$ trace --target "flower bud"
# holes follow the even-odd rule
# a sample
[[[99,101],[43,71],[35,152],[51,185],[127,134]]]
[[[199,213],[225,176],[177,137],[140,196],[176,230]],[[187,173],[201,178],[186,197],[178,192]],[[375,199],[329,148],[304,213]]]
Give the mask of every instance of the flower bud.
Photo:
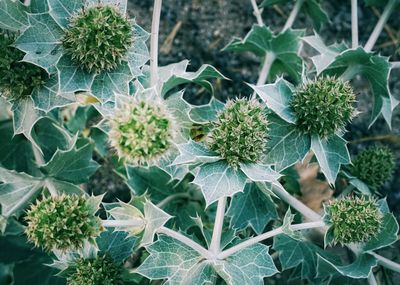
[[[378,190],[393,174],[395,165],[394,160],[393,154],[389,148],[381,146],[377,146],[368,149],[360,153],[353,161],[353,165],[351,169],[351,174],[355,176],[367,184],[372,191]]]
[[[174,118],[169,114],[168,110],[164,107],[163,103],[156,100],[147,101],[130,98],[130,100],[114,111],[114,115],[110,121],[111,128],[109,135],[111,146],[116,150],[119,157],[126,159],[127,162],[134,164],[151,164],[158,161],[162,157],[166,156],[173,146],[176,132]]]
[[[375,200],[371,198],[361,197],[349,197],[351,196],[339,200],[335,200],[325,207],[325,213],[324,220],[329,227],[327,235],[332,235],[332,242],[341,244],[358,243],[366,242],[377,235],[381,229],[382,215]]]
[[[115,7],[109,6],[97,5],[84,8],[79,12],[72,16],[68,27],[65,32],[63,40],[63,45],[66,50],[79,65],[84,67],[89,72],[99,72],[116,68],[122,62],[133,42],[133,36],[130,22]]]
[[[92,241],[101,233],[102,229],[100,219],[94,215],[95,211],[88,203],[84,196],[70,195],[60,195],[62,196],[44,198],[40,200],[28,210],[26,218],[27,224],[26,233],[29,240],[33,242],[36,246],[41,247],[49,251],[55,249],[61,250],[74,249],[81,249],[86,241]]]
[[[210,149],[220,154],[231,165],[235,167],[241,162],[256,162],[260,161],[266,149],[268,125],[268,122],[262,106],[255,100],[249,100],[244,98],[233,101],[227,101],[225,110],[220,113],[216,122],[213,123],[213,128],[210,139]]]
[[[304,133],[312,135],[317,135],[321,137],[328,137],[343,129],[347,123],[351,120],[355,112],[353,105],[356,100],[353,90],[349,83],[333,77],[321,77],[313,81],[308,82],[296,90],[295,95],[291,103],[291,106],[296,116],[298,129]]]

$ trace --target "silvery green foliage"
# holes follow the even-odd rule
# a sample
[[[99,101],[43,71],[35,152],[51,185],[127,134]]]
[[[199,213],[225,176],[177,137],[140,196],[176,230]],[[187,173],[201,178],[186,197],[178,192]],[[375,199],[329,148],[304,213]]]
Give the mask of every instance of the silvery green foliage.
[[[0,102],[0,284],[11,275],[15,285],[36,284],[81,284],[98,285],[99,280],[108,284],[233,285],[261,285],[281,271],[279,282],[322,284],[364,284],[381,262],[377,251],[397,242],[399,226],[385,199],[376,197],[378,184],[368,179],[370,172],[383,181],[389,179],[393,166],[386,149],[367,154],[352,165],[344,134],[347,122],[355,115],[352,95],[341,110],[333,102],[342,90],[359,92],[350,80],[360,75],[369,83],[374,103],[370,123],[374,124],[381,115],[390,127],[393,109],[399,104],[390,91],[388,81],[393,65],[388,58],[360,47],[351,50],[345,43],[328,45],[316,34],[306,34],[306,30],[286,29],[278,33],[264,25],[254,25],[247,35],[238,35],[224,48],[224,52],[251,53],[262,62],[267,58],[272,58],[268,80],[258,85],[248,84],[255,93],[250,99],[238,97],[227,104],[214,97],[213,81],[228,79],[213,66],[204,63],[197,71],[189,71],[187,60],[159,67],[155,83],[151,86],[150,74],[148,32],[127,17],[133,42],[126,41],[126,53],[104,70],[88,70],[62,46],[73,16],[92,7],[109,6],[125,17],[127,13],[127,0],[34,0],[27,6],[16,0],[0,0],[0,31],[12,35],[24,63],[42,68],[46,73],[45,80],[33,88],[20,88],[23,96],[11,99],[3,93]],[[301,214],[310,216],[310,211],[290,194],[296,191],[298,174],[295,166],[310,153],[318,164],[324,180],[333,187],[337,185],[343,196],[326,205],[324,213],[313,213],[315,223],[325,235],[324,246],[310,238],[310,223],[301,223]],[[130,201],[108,200],[105,195],[88,195],[87,184],[105,160],[130,190]],[[260,4],[265,10],[274,5],[301,4],[299,11],[311,18],[315,31],[329,20],[320,0],[289,1],[281,0],[264,0]],[[189,83],[212,94],[208,103],[201,105],[190,104],[184,87]],[[333,243],[356,252],[350,260],[336,253]],[[305,43],[316,50],[309,66],[301,49]],[[303,100],[293,100],[310,85]],[[325,90],[318,100],[312,96],[319,90]],[[8,87],[13,85],[6,77],[1,79]],[[33,247],[35,243],[46,248],[46,252]],[[323,81],[330,81],[334,92],[326,85]],[[377,5],[382,3],[370,0],[366,4]],[[93,189],[102,194],[110,189]],[[299,113],[302,117],[303,127],[299,127]],[[94,26],[92,22],[84,26],[86,30]],[[309,113],[320,109],[323,115]],[[382,1],[388,5],[396,0]]]

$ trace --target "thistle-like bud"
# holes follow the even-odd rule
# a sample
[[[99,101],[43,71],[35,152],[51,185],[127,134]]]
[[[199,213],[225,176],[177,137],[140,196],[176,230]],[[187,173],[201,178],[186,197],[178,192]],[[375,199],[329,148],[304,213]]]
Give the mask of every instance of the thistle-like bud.
[[[377,147],[372,147],[360,153],[353,161],[353,165],[351,169],[351,174],[355,176],[364,182],[369,186],[371,190],[375,191],[379,189],[393,174],[395,165],[394,160],[393,154],[389,148],[381,146],[375,146]]]
[[[382,214],[379,209],[376,200],[362,196],[363,197],[349,197],[351,196],[331,202],[329,205],[325,206],[325,212],[324,221],[329,226],[328,235],[332,234],[332,242],[341,244],[358,243],[366,242],[377,235],[380,232],[382,220]]]
[[[216,122],[213,123],[213,129],[210,136],[210,149],[220,154],[231,165],[235,167],[241,162],[256,162],[260,160],[266,150],[268,123],[266,116],[263,109],[262,105],[255,100],[249,100],[244,98],[233,101],[227,101],[225,110],[220,113]]]
[[[76,262],[73,269],[73,273],[67,280],[67,285],[100,285],[98,284],[107,285],[123,285],[124,283],[122,276],[123,270],[122,265],[116,265],[112,259],[107,255],[103,256],[99,256],[95,259],[91,259],[79,258]]]
[[[295,95],[291,103],[291,106],[296,115],[298,129],[305,133],[322,137],[327,137],[332,135],[338,131],[344,128],[347,123],[351,120],[355,112],[354,105],[356,98],[352,88],[348,82],[332,77],[321,77],[313,81],[308,82],[296,90]]]
[[[79,12],[71,17],[69,26],[66,30],[63,40],[63,45],[66,50],[78,64],[90,72],[99,72],[116,68],[122,62],[133,42],[133,37],[131,25],[127,18],[122,15],[115,7],[98,5],[84,8]]]
[[[30,63],[20,61],[24,58],[24,53],[12,46],[15,41],[15,35],[0,31],[0,51],[1,49],[0,58],[0,94],[12,100],[17,100],[31,94],[34,89],[42,86],[48,78],[48,75],[44,69]]]
[[[62,196],[44,198],[39,201],[28,210],[26,218],[27,224],[26,233],[29,240],[33,242],[36,246],[41,247],[49,251],[55,249],[61,250],[74,249],[81,249],[86,241],[92,241],[101,233],[102,229],[100,219],[94,215],[95,210],[87,202],[85,196],[69,195],[60,195]]]
[[[116,150],[119,157],[124,159],[128,162],[136,165],[147,164],[152,164],[168,154],[174,144],[174,140],[176,133],[176,128],[174,119],[162,103],[157,100],[150,100],[148,101],[131,98],[114,112],[114,116],[110,120],[111,129],[109,133],[110,143],[112,147]]]

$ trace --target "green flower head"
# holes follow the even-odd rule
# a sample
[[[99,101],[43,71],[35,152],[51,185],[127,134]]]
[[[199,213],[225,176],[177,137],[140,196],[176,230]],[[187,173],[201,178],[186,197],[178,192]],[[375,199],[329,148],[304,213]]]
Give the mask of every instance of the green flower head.
[[[26,218],[27,224],[26,233],[28,237],[36,246],[41,247],[49,251],[55,249],[63,250],[72,249],[81,249],[86,241],[91,241],[101,233],[102,227],[99,218],[94,215],[95,212],[87,202],[87,200],[84,196],[70,195],[62,195],[55,197],[48,197],[39,201],[28,210]]]
[[[335,200],[325,207],[325,214],[324,219],[329,228],[328,233],[332,234],[333,243],[345,244],[366,242],[377,235],[380,231],[382,220],[382,214],[379,209],[376,200],[362,196],[363,197],[349,197],[351,196],[339,200]]]
[[[220,154],[231,165],[235,167],[241,162],[256,162],[261,160],[266,150],[268,122],[262,106],[255,100],[249,100],[244,98],[227,102],[225,110],[220,113],[216,122],[213,123],[213,129],[210,135],[210,149]]]
[[[133,42],[133,36],[130,22],[115,8],[111,6],[106,6],[98,5],[83,8],[81,11],[77,13],[71,18],[69,26],[66,30],[63,40],[63,45],[66,50],[78,64],[90,72],[100,72],[104,70],[111,70],[115,68],[119,65],[126,55]]]
[[[363,181],[369,186],[371,190],[375,191],[379,189],[393,174],[395,165],[394,158],[393,154],[389,148],[381,146],[377,146],[368,149],[360,153],[353,161],[353,165],[351,169],[351,174]]]
[[[116,265],[112,259],[107,255],[103,256],[99,256],[94,259],[79,258],[74,266],[72,275],[67,279],[67,284],[70,285],[123,285],[124,283],[122,277],[123,269],[122,265]]]
[[[109,133],[111,146],[116,150],[119,157],[124,159],[130,163],[137,165],[146,164],[152,164],[168,154],[173,145],[176,132],[174,118],[169,114],[168,110],[164,107],[163,103],[156,100],[147,101],[130,98],[130,100],[117,109],[110,121],[111,129]]]
[[[345,125],[351,120],[355,112],[354,105],[356,98],[352,88],[349,83],[333,77],[320,77],[313,81],[309,81],[297,89],[294,97],[291,103],[291,107],[295,113],[297,120],[298,129],[304,133],[326,137],[333,135],[338,131],[344,129]]]
[[[12,46],[15,40],[15,35],[0,31],[0,51],[1,49],[0,58],[0,94],[12,100],[17,100],[30,95],[34,89],[42,86],[48,77],[48,75],[45,70],[33,64],[21,61],[25,54]]]

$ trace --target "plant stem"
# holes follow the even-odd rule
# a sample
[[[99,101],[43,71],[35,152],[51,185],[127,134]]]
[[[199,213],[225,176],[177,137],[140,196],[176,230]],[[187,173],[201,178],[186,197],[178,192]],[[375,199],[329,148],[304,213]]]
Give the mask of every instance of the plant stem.
[[[226,250],[222,252],[218,255],[218,259],[222,260],[243,249],[257,243],[269,238],[270,238],[283,233],[283,227],[280,227],[275,229],[258,236],[254,237],[243,242]],[[290,226],[290,229],[295,231],[315,228],[324,227],[325,227],[325,223],[323,221],[319,220],[319,221],[312,222],[299,224]]]
[[[375,257],[380,265],[385,267],[396,272],[400,273],[400,264],[394,262],[387,258],[375,253],[376,252],[369,251],[368,254],[370,254]]]
[[[398,68],[400,68],[400,61],[395,61],[397,62],[391,62],[392,66],[393,69]]]
[[[46,163],[41,152],[37,146],[35,144],[31,143],[31,145],[35,159],[36,163],[38,166],[38,167],[43,165],[46,164]],[[47,188],[50,193],[52,197],[58,196],[58,192],[54,185],[50,180],[46,179],[43,186]]]
[[[275,195],[276,195],[281,199],[286,202],[293,208],[299,212],[307,219],[311,221],[319,221],[322,217],[317,213],[308,207],[300,201],[287,192],[286,190],[281,187],[275,186],[271,188]]]
[[[157,232],[161,234],[164,234],[173,238],[181,242],[190,247],[197,252],[206,259],[210,260],[214,260],[214,256],[206,249],[197,243],[183,235],[177,232],[165,227],[161,227]]]
[[[183,193],[177,193],[169,196],[164,199],[156,205],[158,208],[162,208],[164,207],[170,202],[175,199],[182,198],[190,198],[190,197],[189,193],[185,192]]]
[[[374,46],[385,25],[387,21],[394,9],[397,3],[397,0],[389,0],[389,1],[385,7],[383,12],[376,25],[367,42],[365,45],[365,51],[370,52]]]
[[[226,197],[221,197],[218,201],[217,209],[214,226],[212,238],[209,249],[210,252],[215,256],[219,254],[221,249],[220,244],[222,233],[223,224],[224,220],[225,210],[227,199]]]
[[[297,0],[286,22],[282,30],[282,32],[283,32],[292,27],[297,16],[304,2],[304,0]]]
[[[358,14],[357,16],[358,10],[358,5],[357,0],[351,0],[351,18],[352,36],[352,48],[354,49],[358,47]]]
[[[153,16],[152,21],[151,35],[150,52],[150,87],[155,87],[157,83],[158,79],[158,52],[159,36],[159,32],[160,20],[161,12],[162,0],[154,0]]]
[[[260,11],[256,2],[256,0],[251,0],[251,3],[253,7],[254,12],[254,16],[256,17],[258,25],[260,25],[260,26],[264,25],[261,15],[261,11]]]
[[[368,281],[369,285],[378,285],[378,284],[374,275],[372,271],[371,271],[368,277]]]
[[[139,219],[134,219],[133,217],[132,219],[126,220],[102,220],[102,225],[105,227],[136,227],[143,226],[144,224],[143,220]]]

